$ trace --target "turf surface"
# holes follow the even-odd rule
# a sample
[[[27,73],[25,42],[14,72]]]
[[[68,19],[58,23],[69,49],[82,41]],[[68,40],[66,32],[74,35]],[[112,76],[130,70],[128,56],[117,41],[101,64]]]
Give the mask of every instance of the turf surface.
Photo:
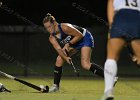
[[[6,86],[6,87],[12,91],[11,93],[0,93],[0,100],[101,100],[101,98],[103,94],[104,85],[104,81],[102,79],[87,77],[79,77],[81,78],[73,77],[63,77],[61,84],[61,87],[59,92],[53,93],[41,93],[31,88],[21,84],[21,83],[16,82],[16,81],[5,78],[1,77],[3,78],[0,78],[0,82]],[[134,78],[120,78],[118,83],[116,84],[115,91],[115,100],[140,100],[140,79],[138,78],[132,79]],[[22,79],[35,84],[38,85],[42,84],[44,85],[46,84],[50,86],[53,81],[52,77],[46,78],[34,78],[36,77],[22,78],[21,76],[21,80]]]

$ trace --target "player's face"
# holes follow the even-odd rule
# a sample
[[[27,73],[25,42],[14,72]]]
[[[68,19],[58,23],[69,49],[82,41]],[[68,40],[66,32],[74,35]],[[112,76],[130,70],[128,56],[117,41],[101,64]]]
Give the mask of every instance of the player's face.
[[[44,23],[44,26],[48,32],[52,34],[54,31],[55,33],[55,28],[53,23],[49,22],[45,22],[47,23]]]

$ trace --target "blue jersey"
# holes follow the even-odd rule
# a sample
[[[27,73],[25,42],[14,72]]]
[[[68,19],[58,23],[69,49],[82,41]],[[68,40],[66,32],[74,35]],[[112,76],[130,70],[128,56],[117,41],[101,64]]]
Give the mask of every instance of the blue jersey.
[[[78,30],[83,34],[83,38],[75,44],[74,43],[72,47],[76,49],[80,49],[85,46],[92,47],[94,47],[94,41],[93,37],[90,32],[86,29],[78,26],[76,25],[71,25]],[[57,38],[55,35],[55,33],[53,34],[56,38],[61,47],[62,47],[67,43],[73,39],[73,36],[71,36],[67,34],[64,32],[63,31],[61,27],[61,24],[58,24],[58,26],[60,34],[60,38]]]

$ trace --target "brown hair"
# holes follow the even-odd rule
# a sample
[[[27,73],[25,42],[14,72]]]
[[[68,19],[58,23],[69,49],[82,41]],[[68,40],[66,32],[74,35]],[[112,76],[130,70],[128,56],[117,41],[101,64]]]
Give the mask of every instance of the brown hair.
[[[43,20],[43,23],[49,22],[53,23],[55,20],[54,16],[53,16],[49,13],[48,12],[46,16]]]

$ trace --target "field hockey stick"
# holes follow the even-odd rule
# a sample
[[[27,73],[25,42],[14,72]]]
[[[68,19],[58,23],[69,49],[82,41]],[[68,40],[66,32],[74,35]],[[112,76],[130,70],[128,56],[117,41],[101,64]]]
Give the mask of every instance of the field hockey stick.
[[[34,89],[44,93],[48,93],[49,89],[49,87],[47,86],[44,88],[42,88],[33,84],[28,82],[15,77],[4,72],[0,71],[0,74],[6,77],[19,82]]]
[[[72,58],[70,61],[70,65],[71,65],[73,69],[76,74],[76,76],[80,77],[79,76],[80,74],[79,73],[79,69],[76,69],[76,68],[73,63]],[[65,48],[65,51],[68,57],[69,57],[69,54],[67,50]]]

